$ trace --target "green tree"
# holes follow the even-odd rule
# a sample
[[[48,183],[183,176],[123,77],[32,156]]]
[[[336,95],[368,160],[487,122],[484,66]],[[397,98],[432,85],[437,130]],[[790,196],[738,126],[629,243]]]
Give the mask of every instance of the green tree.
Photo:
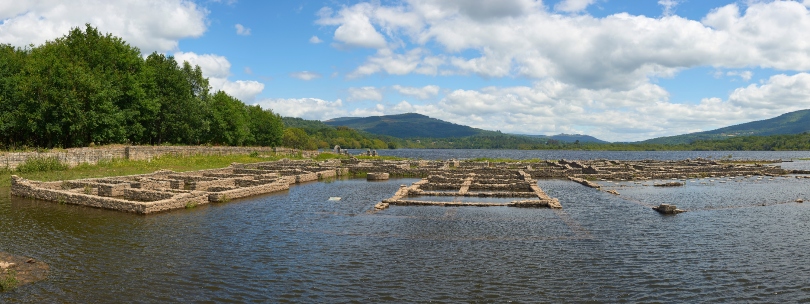
[[[281,145],[284,128],[281,117],[268,109],[264,110],[258,105],[251,106],[247,106],[247,113],[249,124],[250,134],[250,140],[249,144],[253,145],[268,146],[277,146]]]
[[[68,147],[85,146],[91,143],[108,143],[125,142],[130,132],[139,133],[144,129],[134,121],[138,116],[137,105],[144,97],[137,77],[142,63],[139,50],[127,44],[117,36],[103,35],[87,24],[85,30],[74,28],[67,35],[32,49],[19,76],[18,84],[20,111],[29,114],[22,118],[28,120],[32,143],[38,146],[52,147],[57,146]]]
[[[303,129],[297,128],[288,128],[284,130],[283,141],[283,145],[290,148],[301,149],[317,149],[317,145],[306,133]]]
[[[19,76],[25,64],[29,52],[28,51],[5,44],[0,44],[0,147],[9,147],[19,145],[25,145],[27,136],[24,121],[19,120],[20,116],[18,105],[19,105],[19,95],[17,87],[19,80]]]
[[[207,120],[210,125],[210,130],[207,136],[207,142],[218,144],[237,146],[243,145],[247,142],[250,135],[250,128],[248,122],[246,106],[240,101],[219,90],[208,100]]]

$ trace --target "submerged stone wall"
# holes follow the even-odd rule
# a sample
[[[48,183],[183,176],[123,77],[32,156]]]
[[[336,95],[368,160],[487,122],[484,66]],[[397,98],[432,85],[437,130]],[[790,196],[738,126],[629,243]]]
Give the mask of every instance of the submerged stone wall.
[[[375,205],[375,209],[380,210],[384,209],[391,205],[457,206],[475,206],[540,207],[558,209],[562,207],[558,199],[550,197],[541,190],[531,175],[522,170],[512,171],[494,166],[470,166],[477,169],[461,174],[457,172],[444,172],[449,176],[431,175],[413,184],[409,187],[403,185],[394,196]],[[520,200],[514,200],[507,203],[497,202],[474,202],[463,199],[469,197],[492,198],[525,198]],[[459,198],[452,201],[440,200],[419,200],[409,199],[408,196],[431,197],[439,197],[454,196]],[[423,188],[432,190],[445,189],[450,190],[459,189],[456,191],[424,191]]]
[[[285,190],[292,184],[361,173],[373,173],[366,177],[373,180],[375,175],[395,177],[424,177],[420,181],[400,188],[394,196],[377,204],[374,209],[384,209],[390,204],[460,206],[497,206],[561,208],[560,201],[547,195],[538,185],[536,178],[566,178],[589,187],[600,187],[594,180],[638,180],[700,176],[769,175],[773,176],[791,173],[778,167],[751,163],[719,163],[699,160],[669,161],[610,161],[606,160],[545,162],[528,164],[514,163],[439,161],[337,161],[333,160],[320,162],[310,160],[285,160],[246,164],[235,163],[225,168],[180,173],[162,170],[150,174],[53,182],[30,181],[13,176],[11,194],[63,203],[89,206],[144,214],[214,202],[225,202],[233,199]],[[465,197],[517,198],[511,201],[495,200],[488,202],[464,202]],[[445,198],[419,201],[408,196],[442,197],[456,196],[452,203]]]

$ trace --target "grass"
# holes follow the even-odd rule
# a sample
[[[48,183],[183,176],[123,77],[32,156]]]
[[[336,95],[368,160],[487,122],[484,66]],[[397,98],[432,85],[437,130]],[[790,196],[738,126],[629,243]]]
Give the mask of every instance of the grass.
[[[199,155],[186,157],[165,156],[146,161],[138,161],[118,159],[100,162],[94,165],[88,164],[82,164],[75,167],[62,170],[60,166],[46,167],[52,170],[38,171],[28,171],[0,169],[0,188],[10,187],[10,178],[12,174],[31,180],[44,181],[73,180],[73,179],[107,177],[141,174],[150,173],[161,169],[165,169],[179,172],[228,167],[232,162],[245,163],[251,163],[277,160],[290,157],[283,155],[273,155],[258,157],[247,155],[237,155],[205,156]]]
[[[68,165],[61,162],[58,158],[54,157],[33,157],[28,159],[23,163],[18,166],[16,170],[22,173],[40,172],[57,171],[63,171],[68,169]]]
[[[366,178],[368,173],[369,172],[349,172],[349,174],[348,176],[352,178]]]
[[[320,161],[334,159],[347,159],[350,157],[343,155],[337,154],[329,152],[322,152],[314,158],[313,159],[317,161]]]
[[[14,270],[9,269],[6,274],[1,277],[0,278],[0,292],[5,291],[9,291],[17,287],[18,281],[16,277],[16,271]]]

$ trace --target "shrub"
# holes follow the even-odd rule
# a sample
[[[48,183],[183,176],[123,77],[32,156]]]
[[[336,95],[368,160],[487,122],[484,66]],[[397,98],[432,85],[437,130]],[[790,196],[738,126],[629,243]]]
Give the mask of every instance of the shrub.
[[[0,278],[0,291],[8,291],[13,289],[17,287],[18,281],[16,277],[16,271],[14,270],[9,269],[7,273],[1,277]]]
[[[63,163],[56,157],[35,157],[29,158],[24,162],[17,167],[17,171],[23,173],[36,172],[59,171],[63,171],[68,169],[68,165]]]

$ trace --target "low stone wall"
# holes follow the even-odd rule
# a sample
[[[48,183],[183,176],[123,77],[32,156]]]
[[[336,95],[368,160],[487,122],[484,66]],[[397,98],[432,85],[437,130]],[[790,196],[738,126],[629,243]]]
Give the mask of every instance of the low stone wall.
[[[119,147],[82,148],[75,148],[45,152],[0,152],[0,168],[14,169],[30,158],[47,158],[54,157],[71,167],[81,164],[96,164],[100,161],[109,161],[114,159],[147,160],[166,155],[179,156],[210,155],[246,155],[251,153],[285,155],[291,156],[300,154],[304,157],[313,157],[319,155],[318,151],[299,150],[280,147],[219,147],[197,146],[121,146]]]
[[[189,205],[196,205],[208,203],[208,199],[204,192],[197,192],[181,193],[173,195],[169,198],[150,202],[139,202],[128,200],[109,197],[103,197],[81,193],[77,193],[67,190],[59,190],[36,187],[34,183],[23,179],[16,176],[12,176],[12,183],[11,190],[14,195],[19,196],[44,200],[67,204],[80,205],[121,211],[142,214],[146,214],[173,209],[183,208]],[[127,189],[131,191],[135,190]]]
[[[134,189],[125,189],[123,195],[124,199],[137,201],[144,202],[150,202],[168,199],[175,195],[172,193],[157,191],[146,190]]]
[[[30,158],[56,158],[63,163],[71,167],[84,163],[95,164],[101,161],[109,161],[113,159],[125,159],[126,155],[123,147],[118,147],[114,148],[78,148],[47,152],[22,152],[4,153],[0,152],[0,168],[4,168],[12,170],[16,168]]]
[[[98,195],[102,196],[111,197],[120,196],[124,195],[124,191],[130,188],[130,184],[126,183],[119,183],[117,184],[99,184],[97,188],[98,190]]]
[[[570,175],[569,180],[570,180],[583,185],[587,187],[594,188],[600,188],[601,186],[597,184],[587,180],[586,179],[578,178],[571,176]]]
[[[186,182],[187,186],[189,190],[206,191],[210,187],[227,187],[235,185],[233,179],[214,179],[216,180],[196,181]]]
[[[337,175],[337,171],[335,170],[323,170],[325,171],[316,172],[318,179],[330,178],[338,176]]]
[[[249,187],[245,187],[227,190],[223,191],[213,192],[208,195],[208,200],[212,202],[222,202],[234,199],[270,193],[289,189],[289,184],[283,181],[280,181],[271,183]]]
[[[168,189],[172,188],[170,180],[161,180],[148,178],[144,178],[136,182],[131,183],[131,187],[133,188],[158,189],[163,188]],[[180,189],[179,185],[174,189]]]
[[[212,191],[211,188],[233,188],[234,185],[240,187],[250,187],[268,184],[278,181],[277,177],[276,179],[269,180],[271,179],[261,179],[257,180],[251,179],[233,179],[233,185],[227,186],[209,187],[207,191]]]
[[[389,178],[389,173],[377,172],[371,172],[367,174],[367,180],[388,180]]]
[[[295,175],[296,184],[297,183],[299,183],[318,180],[318,173],[306,173],[308,174],[303,174]]]

